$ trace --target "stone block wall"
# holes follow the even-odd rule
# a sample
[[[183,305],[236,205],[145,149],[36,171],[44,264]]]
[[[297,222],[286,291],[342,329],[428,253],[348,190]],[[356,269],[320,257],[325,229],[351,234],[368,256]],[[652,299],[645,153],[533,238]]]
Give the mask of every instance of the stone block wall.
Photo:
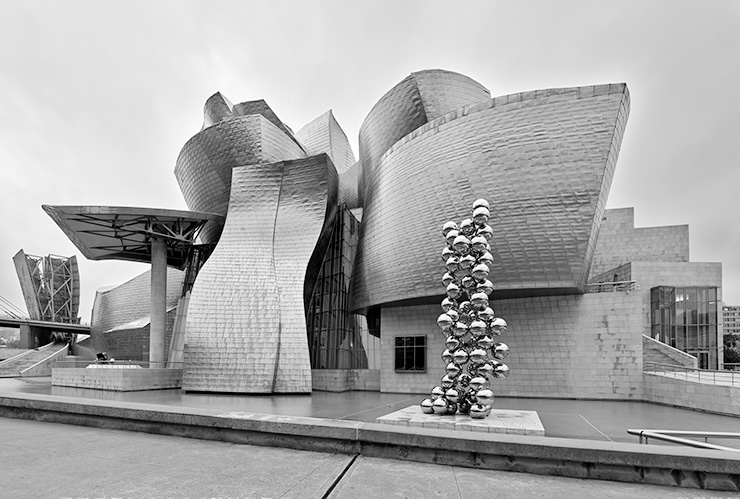
[[[685,225],[639,228],[634,228],[634,208],[606,209],[602,220],[591,270],[592,277],[629,262],[689,262],[689,226]]]
[[[182,369],[154,369],[134,368],[130,366],[121,367],[99,368],[94,369],[86,368],[56,368],[52,370],[52,385],[114,391],[132,391],[180,388],[182,383]]]
[[[644,373],[644,400],[650,402],[723,414],[740,415],[740,387],[723,385],[716,385],[696,382],[654,374]]]
[[[538,297],[492,301],[496,315],[504,318],[509,324],[508,331],[496,339],[509,345],[512,355],[504,361],[512,370],[508,379],[492,381],[492,388],[497,395],[522,397],[641,400],[642,394],[642,350],[641,331],[645,313],[639,295],[624,293],[593,294]],[[388,308],[382,309],[381,326],[382,367],[381,392],[428,393],[444,374],[444,365],[441,359],[445,337],[436,325],[436,319],[442,309],[436,305]],[[395,372],[394,359],[395,336],[425,335],[427,339],[427,372]]]

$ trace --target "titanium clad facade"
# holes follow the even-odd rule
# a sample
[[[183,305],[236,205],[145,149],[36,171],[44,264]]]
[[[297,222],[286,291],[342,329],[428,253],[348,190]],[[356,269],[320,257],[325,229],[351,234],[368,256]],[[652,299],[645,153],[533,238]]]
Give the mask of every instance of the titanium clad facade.
[[[296,137],[304,147],[309,155],[325,153],[330,157],[340,175],[354,165],[356,161],[350,145],[345,134],[334,117],[332,111],[329,110],[303,127],[297,132]]]
[[[311,372],[307,339],[306,312],[329,240],[331,225],[336,215],[338,176],[326,153],[308,158],[269,164],[265,163],[234,168],[227,220],[222,235],[213,253],[201,270],[193,287],[188,311],[183,388],[187,390],[250,393],[302,393],[311,391]]]
[[[353,310],[364,310],[378,305],[439,296],[443,268],[439,252],[429,248],[442,248],[441,224],[448,220],[456,220],[468,211],[472,199],[487,198],[491,204],[492,250],[495,260],[491,272],[495,296],[517,294],[579,293],[584,291],[629,109],[629,95],[625,84],[563,89],[553,89],[500,97],[448,113],[406,135],[385,153],[374,170],[365,172],[367,194],[352,294]]]
[[[176,163],[175,174],[188,207],[193,211],[200,211],[225,215],[228,209],[231,180],[231,171],[234,167],[262,163],[270,163],[304,157],[305,152],[285,126],[281,126],[277,118],[261,100],[264,105],[249,106],[245,109],[263,112],[270,115],[252,114],[244,116],[233,114],[221,121],[204,129],[189,140],[182,149]],[[218,241],[218,227],[206,227],[201,234],[202,242],[209,243]],[[221,107],[219,112],[212,110],[215,105],[206,105],[207,115],[204,124],[220,116],[225,112]]]
[[[364,200],[366,177],[374,171],[384,153],[401,138],[432,119],[466,105],[490,99],[490,94],[487,89],[467,76],[443,70],[427,70],[413,73],[396,85],[375,104],[361,126],[359,134],[359,153],[362,166],[360,182],[360,200]]]

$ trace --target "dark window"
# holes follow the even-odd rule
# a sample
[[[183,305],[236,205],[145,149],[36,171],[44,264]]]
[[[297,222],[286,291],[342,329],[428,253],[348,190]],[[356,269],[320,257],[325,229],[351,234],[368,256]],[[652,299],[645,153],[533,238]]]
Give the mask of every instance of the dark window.
[[[405,337],[395,337],[395,371],[407,371],[422,372],[426,371],[426,336],[405,336]]]

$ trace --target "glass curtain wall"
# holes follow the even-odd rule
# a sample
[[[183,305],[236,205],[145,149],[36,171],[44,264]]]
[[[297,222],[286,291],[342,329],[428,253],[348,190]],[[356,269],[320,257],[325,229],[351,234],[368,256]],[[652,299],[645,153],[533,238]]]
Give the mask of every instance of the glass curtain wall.
[[[719,307],[718,291],[717,287],[681,287],[660,286],[651,289],[651,337],[697,357],[699,368],[706,369],[719,369],[718,333]]]
[[[322,266],[307,314],[307,326],[311,365],[312,369],[368,369],[368,358],[362,340],[364,317],[348,312],[348,292],[359,235],[359,222],[345,206],[341,206],[337,214],[332,231],[329,247],[323,261]]]

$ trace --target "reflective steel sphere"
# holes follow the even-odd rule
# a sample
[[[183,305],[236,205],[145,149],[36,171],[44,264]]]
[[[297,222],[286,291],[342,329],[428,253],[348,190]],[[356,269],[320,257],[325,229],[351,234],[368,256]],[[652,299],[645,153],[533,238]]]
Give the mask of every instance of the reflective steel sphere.
[[[453,388],[449,388],[445,393],[445,398],[449,401],[454,403],[458,403],[459,397],[458,391]]]
[[[476,403],[471,405],[469,411],[470,417],[474,419],[482,419],[486,417],[486,408],[480,404]],[[436,405],[436,400],[435,403]],[[436,413],[436,408],[435,411]]]
[[[457,322],[459,319],[459,314],[456,310],[452,309],[448,311],[447,314],[453,321],[453,322]]]
[[[494,394],[492,390],[488,389],[482,389],[477,392],[476,399],[477,403],[484,406],[489,406],[493,403],[494,399]]]
[[[473,378],[470,381],[469,385],[471,389],[472,390],[477,392],[479,390],[485,385],[487,381],[484,377],[477,376]]]
[[[487,242],[486,238],[480,235],[477,235],[470,240],[470,244],[473,250],[477,252],[481,252],[485,251]]]
[[[442,397],[444,396],[445,390],[440,386],[436,386],[432,389],[431,393],[431,396],[432,400],[436,400],[437,398]]]
[[[468,387],[471,379],[471,376],[468,374],[461,374],[457,379],[461,387],[466,388]]]
[[[509,367],[505,364],[500,364],[500,365],[494,368],[493,376],[497,378],[507,378],[509,375],[510,371]]]
[[[446,241],[448,245],[448,246],[452,247],[453,244],[455,239],[459,234],[458,230],[454,229],[448,232],[446,236]]]
[[[453,387],[455,382],[455,380],[447,375],[446,375],[442,377],[441,382],[441,386],[446,390]]]
[[[471,351],[469,355],[470,361],[476,364],[480,364],[484,363],[487,357],[487,353],[484,349],[480,348],[476,348]]]
[[[476,374],[477,372],[478,376],[482,377],[486,379],[490,378],[494,371],[494,367],[489,363],[482,363],[484,364],[477,366]]]
[[[493,255],[489,252],[491,251],[485,251],[482,255],[478,257],[478,262],[484,264],[488,266],[492,265],[494,260]]]
[[[455,280],[452,274],[448,272],[447,272],[443,275],[442,280],[442,282],[444,286],[446,286],[453,282]]]
[[[472,335],[477,337],[485,334],[486,330],[486,323],[481,320],[475,320],[471,322],[469,329]]]
[[[472,295],[470,301],[472,306],[477,310],[481,311],[488,307],[489,304],[488,295],[482,292],[477,292]]]
[[[468,254],[469,255],[466,255],[460,259],[460,266],[463,270],[467,270],[471,268],[475,263],[475,259],[472,255]]]
[[[441,356],[442,360],[446,363],[452,362],[453,358],[453,356],[450,350],[446,349],[447,350],[444,350]]]
[[[501,360],[507,358],[510,354],[509,346],[504,343],[496,343],[494,349],[493,356],[497,359]]]
[[[473,206],[473,210],[474,210],[480,207],[484,207],[490,210],[490,206],[486,199],[481,198],[474,201]]]
[[[451,328],[454,322],[448,314],[444,313],[438,317],[437,322],[438,326],[444,331],[449,331]]]
[[[442,250],[442,252],[441,256],[443,261],[447,261],[450,257],[455,256],[455,252],[450,248],[446,247]]]
[[[447,409],[445,412],[446,415],[453,415],[457,412],[458,406],[457,404],[450,401],[448,401],[448,404]]]
[[[487,279],[477,285],[477,291],[485,293],[487,296],[491,294],[494,288],[493,287],[493,283],[489,280]]]
[[[456,337],[452,336],[448,336],[445,341],[445,345],[450,352],[451,352],[457,349],[460,343],[460,342]]]
[[[470,247],[471,242],[466,236],[462,235],[458,235],[454,240],[452,245],[455,251],[459,252],[459,253],[463,254],[467,253],[467,252]]]
[[[442,301],[441,306],[444,312],[448,313],[454,306],[455,305],[453,301],[449,298],[446,298]]]
[[[445,237],[451,230],[456,230],[458,229],[458,225],[453,221],[448,221],[443,225],[442,232]]]
[[[468,275],[466,275],[466,276],[462,278],[461,283],[464,289],[469,289],[473,288],[478,285],[474,278]]]
[[[452,356],[454,364],[462,365],[468,362],[469,355],[466,351],[462,349],[457,349]]]
[[[487,278],[490,272],[489,267],[484,264],[480,263],[474,267],[472,271],[472,275],[476,280],[481,281]]]
[[[453,283],[451,283],[447,286],[446,291],[447,294],[450,299],[454,299],[460,296],[460,288],[457,284]]]
[[[490,337],[486,336],[482,336],[477,339],[477,343],[479,347],[487,350],[491,348],[494,344],[494,342]]]
[[[480,235],[484,237],[488,241],[492,240],[493,233],[493,229],[488,225],[484,225],[484,226],[478,229],[478,235]]]
[[[439,414],[444,414],[447,410],[448,404],[447,400],[443,397],[442,397],[435,399],[433,402],[433,409],[434,413]]]
[[[490,329],[493,334],[497,335],[501,335],[507,328],[507,324],[505,320],[498,317],[492,320],[490,324]]]
[[[484,226],[488,221],[490,216],[490,212],[488,208],[483,206],[480,206],[473,211],[473,219],[476,224],[480,226]]]
[[[447,260],[445,265],[448,271],[453,272],[454,272],[459,269],[460,261],[459,257],[455,256],[451,257]]]
[[[469,219],[464,219],[460,224],[459,228],[459,232],[463,234],[468,236],[472,234],[475,230],[475,227],[472,219],[468,218]]]
[[[433,402],[431,399],[427,398],[422,401],[420,405],[421,409],[424,414],[430,414],[434,413],[433,406]]]
[[[479,311],[479,318],[485,321],[490,321],[494,319],[495,315],[494,314],[494,310],[489,307],[487,307],[481,311]]]
[[[460,321],[457,321],[453,326],[453,334],[457,337],[459,338],[467,334],[468,330],[469,329],[467,325]]]
[[[456,378],[460,373],[460,367],[455,364],[451,362],[447,364],[446,369],[446,374],[452,378]]]

